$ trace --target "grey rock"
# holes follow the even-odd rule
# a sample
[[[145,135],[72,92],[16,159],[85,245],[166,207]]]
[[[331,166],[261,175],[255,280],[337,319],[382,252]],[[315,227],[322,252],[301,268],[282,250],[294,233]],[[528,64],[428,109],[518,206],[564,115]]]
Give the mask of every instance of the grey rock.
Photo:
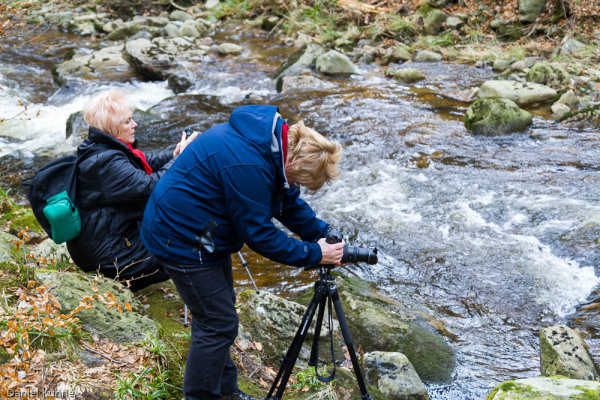
[[[561,117],[570,111],[571,111],[569,107],[567,105],[563,104],[557,102],[552,105],[551,108],[553,115],[557,117]]]
[[[423,19],[424,29],[427,34],[433,35],[439,32],[442,28],[443,24],[446,20],[446,15],[440,10],[431,10]]]
[[[304,71],[308,71],[315,66],[315,62],[318,57],[325,53],[325,50],[319,45],[310,43],[304,45],[289,57],[289,58],[282,66],[277,69],[273,75],[273,79],[279,79],[284,76],[294,76],[301,75]]]
[[[486,398],[488,400],[536,400],[543,399],[548,400],[571,399],[585,399],[590,393],[597,393],[600,389],[600,382],[553,377],[551,378],[538,377],[504,382],[497,386]]]
[[[176,94],[182,93],[188,90],[193,85],[197,78],[195,74],[185,68],[184,70],[178,71],[170,75],[167,80],[169,88]]]
[[[404,45],[398,45],[391,49],[384,57],[382,61],[382,65],[387,65],[391,63],[404,62],[412,60],[412,55],[408,46]]]
[[[134,35],[140,31],[140,27],[136,24],[128,24],[116,29],[106,36],[108,40],[118,41],[123,40]]]
[[[334,85],[328,82],[313,76],[309,75],[303,75],[299,76],[285,76],[280,79],[281,87],[278,87],[277,90],[283,93],[287,93],[303,91],[320,90],[327,89],[333,87]]]
[[[183,24],[180,29],[180,32],[181,36],[186,36],[194,38],[196,38],[200,37],[200,33],[198,31],[196,27],[196,22],[192,19],[187,19]]]
[[[78,139],[74,142],[79,142],[83,140],[87,135],[89,128],[87,124],[84,119],[82,110],[77,112],[72,113],[67,120],[66,125],[66,138],[70,138],[73,134]]]
[[[426,78],[424,74],[418,70],[414,68],[405,68],[401,69],[395,70],[393,75],[395,79],[401,82],[408,83],[412,83],[417,82]]]
[[[429,398],[426,388],[408,359],[404,354],[395,352],[372,352],[364,354],[363,359],[363,366],[366,381],[377,386],[382,393],[388,400],[428,400]]]
[[[458,29],[464,25],[465,24],[464,20],[455,16],[451,16],[446,19],[446,27],[451,30]]]
[[[102,26],[102,30],[106,33],[110,33],[120,28],[121,28],[125,25],[122,19],[115,19],[117,20],[113,20],[106,23]]]
[[[564,42],[561,47],[561,51],[566,54],[569,54],[577,51],[582,49],[586,47],[586,45],[575,39],[569,38],[564,41]]]
[[[542,11],[547,0],[519,0],[519,21],[522,23],[532,23],[538,18]]]
[[[511,69],[519,71],[522,71],[526,69],[530,68],[537,63],[545,60],[544,58],[540,57],[527,57],[522,60],[517,61],[515,62],[511,65]]]
[[[17,237],[5,232],[0,231],[0,262],[7,262],[12,260],[13,258],[11,251],[11,247],[14,245],[14,241],[18,241],[19,239]]]
[[[181,10],[175,10],[169,15],[169,19],[172,21],[178,21],[183,22],[193,18],[192,16]]]
[[[221,43],[217,48],[217,53],[222,56],[225,56],[238,55],[242,53],[243,49],[242,47],[236,44],[232,43]]]
[[[558,103],[563,104],[570,107],[575,106],[579,104],[579,99],[572,89],[570,89],[562,95],[561,96],[557,102]]]
[[[347,56],[335,50],[331,50],[316,59],[315,66],[316,70],[326,75],[344,75],[361,74],[357,67],[353,64]]]
[[[516,132],[523,132],[532,122],[532,116],[526,111],[519,108],[513,101],[503,98],[496,97],[494,98],[481,98],[471,104],[467,110],[465,117],[465,127],[475,134],[490,136],[501,135]]]
[[[485,82],[480,88],[478,95],[479,98],[495,97],[499,97],[511,100],[520,106],[524,106],[548,102],[557,96],[556,90],[546,86],[535,83],[528,82],[524,83],[504,80],[494,80]]]
[[[130,342],[141,340],[147,335],[158,335],[159,329],[159,324],[143,314],[143,306],[135,297],[132,292],[123,285],[107,278],[99,277],[95,287],[94,282],[94,276],[90,274],[72,273],[61,271],[36,272],[36,279],[47,287],[49,292],[57,298],[62,307],[62,312],[66,313],[78,307],[85,296],[94,296],[93,288],[97,287],[98,293],[103,294],[109,292],[114,295],[117,303],[121,306],[122,312],[116,307],[109,308],[96,299],[93,303],[94,307],[88,310],[84,309],[76,314],[85,329],[102,337],[107,337],[117,342]],[[133,312],[127,311],[124,307],[127,302],[131,305]]]
[[[585,343],[577,332],[566,326],[560,325],[544,327],[540,330],[541,366],[542,375],[547,376],[561,375],[573,379],[594,380],[598,380],[599,377],[597,368]]]
[[[161,31],[164,34],[160,36],[174,37],[178,37],[181,36],[180,30],[176,25],[169,23],[162,28]]]
[[[417,52],[415,58],[415,62],[438,62],[443,60],[443,56],[440,54],[435,52],[424,50],[422,51]]]
[[[526,74],[527,81],[541,84],[556,88],[560,88],[567,84],[569,79],[569,74],[563,69],[560,66],[550,62],[540,62],[533,65]]]
[[[88,65],[92,55],[82,55],[80,56],[76,56],[69,60],[63,62],[54,67],[53,72],[53,76],[58,85],[62,85],[71,80],[92,80],[97,79],[92,70]]]
[[[56,244],[52,239],[48,238],[43,241],[31,249],[31,253],[37,258],[39,257],[44,258],[54,259],[58,263],[68,262],[70,258],[70,255],[66,246],[66,243]]]
[[[509,69],[511,64],[509,60],[507,60],[498,59],[494,61],[493,66],[493,71],[496,72],[503,72]]]
[[[127,39],[128,40],[135,40],[140,38],[144,38],[150,40],[153,38],[153,35],[149,32],[145,30],[142,30]]]
[[[217,6],[220,2],[219,0],[207,0],[205,4],[205,8],[210,9],[211,9]]]

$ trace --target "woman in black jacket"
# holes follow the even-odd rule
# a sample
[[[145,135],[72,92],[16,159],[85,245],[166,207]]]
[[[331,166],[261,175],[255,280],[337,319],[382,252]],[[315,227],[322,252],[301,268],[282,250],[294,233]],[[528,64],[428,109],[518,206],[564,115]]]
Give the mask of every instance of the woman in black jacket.
[[[78,157],[83,158],[79,163],[77,187],[77,200],[80,210],[82,222],[81,234],[76,238],[67,242],[68,250],[75,263],[85,271],[98,271],[108,277],[124,282],[132,291],[169,279],[159,263],[145,248],[139,235],[145,205],[156,183],[186,146],[196,137],[197,132],[186,139],[184,134],[173,152],[165,151],[146,156],[141,151],[136,149],[135,132],[137,125],[132,119],[133,107],[126,101],[124,92],[117,90],[109,90],[92,99],[84,111],[84,118],[90,127],[88,136],[77,149]]]

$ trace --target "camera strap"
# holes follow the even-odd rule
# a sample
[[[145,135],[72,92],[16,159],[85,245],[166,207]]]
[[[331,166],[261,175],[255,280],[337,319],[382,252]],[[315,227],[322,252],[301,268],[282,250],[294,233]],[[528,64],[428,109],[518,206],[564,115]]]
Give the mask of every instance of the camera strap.
[[[332,298],[328,296],[328,325],[330,340],[331,359],[333,364],[333,372],[328,377],[324,377],[319,374],[318,367],[318,347],[319,337],[317,336],[315,337],[316,351],[315,364],[314,366],[315,370],[315,374],[318,380],[325,383],[331,382],[335,377],[336,367],[334,351],[333,336],[333,323],[332,302]],[[315,335],[319,335],[321,332],[315,332]]]

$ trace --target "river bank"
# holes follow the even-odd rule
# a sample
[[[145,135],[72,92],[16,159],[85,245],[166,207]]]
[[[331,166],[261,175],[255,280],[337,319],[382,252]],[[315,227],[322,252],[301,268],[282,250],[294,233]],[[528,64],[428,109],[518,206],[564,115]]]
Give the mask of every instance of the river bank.
[[[144,122],[139,129],[151,149],[170,144],[170,137],[189,124],[201,130],[224,119],[238,103],[267,101],[279,103],[287,115],[302,117],[345,145],[344,176],[339,184],[309,199],[326,219],[333,221],[360,247],[378,243],[384,256],[373,270],[353,266],[347,270],[381,286],[386,295],[436,314],[444,324],[437,327],[459,354],[453,384],[429,385],[428,390],[434,399],[482,399],[499,380],[539,375],[537,332],[541,325],[570,322],[590,334],[592,349],[597,348],[594,307],[595,267],[600,259],[595,246],[597,198],[593,183],[598,169],[594,130],[572,131],[553,122],[552,99],[541,105],[523,106],[534,118],[524,133],[490,138],[473,137],[464,127],[464,117],[476,90],[502,74],[491,69],[497,58],[512,64],[543,53],[550,61],[555,50],[561,57],[563,44],[555,40],[551,51],[538,52],[532,44],[462,43],[474,29],[467,22],[457,36],[462,41],[446,47],[445,29],[437,35],[415,35],[405,41],[382,36],[380,44],[362,31],[355,48],[340,46],[339,50],[363,73],[348,77],[327,76],[311,66],[302,68],[297,80],[280,93],[271,77],[307,39],[304,33],[274,35],[261,12],[248,13],[242,21],[213,16],[217,10],[190,7],[185,14],[192,17],[200,37],[189,40],[180,35],[185,22],[172,19],[173,5],[163,16],[135,14],[137,18],[122,18],[124,26],[135,21],[148,32],[135,40],[154,42],[151,31],[173,25],[179,32],[163,44],[178,43],[206,53],[187,54],[197,68],[190,77],[169,72],[170,64],[158,71],[170,73],[155,81],[136,70],[127,75],[128,62],[97,68],[107,47],[124,46],[125,40],[108,40],[104,27],[119,18],[99,15],[107,9],[83,10],[63,14],[65,32],[73,22],[92,21],[96,34],[52,33],[61,43],[36,48],[17,71],[1,72],[18,85],[2,83],[11,96],[16,87],[31,95],[18,95],[32,105],[42,104],[42,123],[46,132],[56,127],[56,134],[22,139],[34,124],[10,120],[15,136],[3,144],[3,167],[17,178],[30,161],[53,157],[60,148],[71,150],[86,127],[77,126],[65,142],[65,118],[79,110],[89,93],[110,85],[121,85],[132,91]],[[311,280],[281,266],[273,266],[251,256],[260,286],[286,295],[310,284]],[[586,66],[554,90],[572,89],[578,99],[595,99],[593,67],[577,52],[565,58],[567,64]],[[340,39],[337,27],[339,8],[332,12],[316,4],[298,8],[305,14],[325,15],[335,23],[305,24],[318,36]],[[60,87],[48,70],[77,60],[90,70],[76,68]],[[411,66],[427,78],[410,84],[385,73]],[[423,50],[431,51],[441,61],[416,62],[417,53]],[[529,67],[522,62],[514,81],[526,81]],[[21,168],[7,162],[14,151],[22,161]],[[43,113],[67,115],[58,124]],[[249,286],[245,273],[236,275],[243,288]],[[37,66],[36,74],[25,75],[29,62]],[[243,4],[227,2],[230,10],[244,10]],[[376,18],[367,9],[356,20]],[[280,27],[288,20],[273,9]],[[402,62],[400,57],[407,46],[410,61]],[[324,41],[319,47],[328,53],[332,42]],[[468,17],[480,15],[480,3]],[[567,317],[589,305],[589,310]],[[36,83],[27,91],[32,75]],[[581,103],[566,106],[579,110]]]

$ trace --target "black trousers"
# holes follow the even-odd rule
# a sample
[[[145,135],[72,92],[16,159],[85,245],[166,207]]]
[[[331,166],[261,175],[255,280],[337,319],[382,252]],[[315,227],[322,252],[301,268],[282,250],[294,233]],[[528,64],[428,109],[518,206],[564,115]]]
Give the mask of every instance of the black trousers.
[[[235,296],[231,261],[223,265],[213,266],[186,265],[174,264],[161,259],[164,269],[171,278],[192,315],[192,336],[185,369],[183,388],[186,400],[204,400],[221,399],[221,395],[237,391],[237,370],[230,356],[230,349],[238,333],[238,318],[235,306]]]

